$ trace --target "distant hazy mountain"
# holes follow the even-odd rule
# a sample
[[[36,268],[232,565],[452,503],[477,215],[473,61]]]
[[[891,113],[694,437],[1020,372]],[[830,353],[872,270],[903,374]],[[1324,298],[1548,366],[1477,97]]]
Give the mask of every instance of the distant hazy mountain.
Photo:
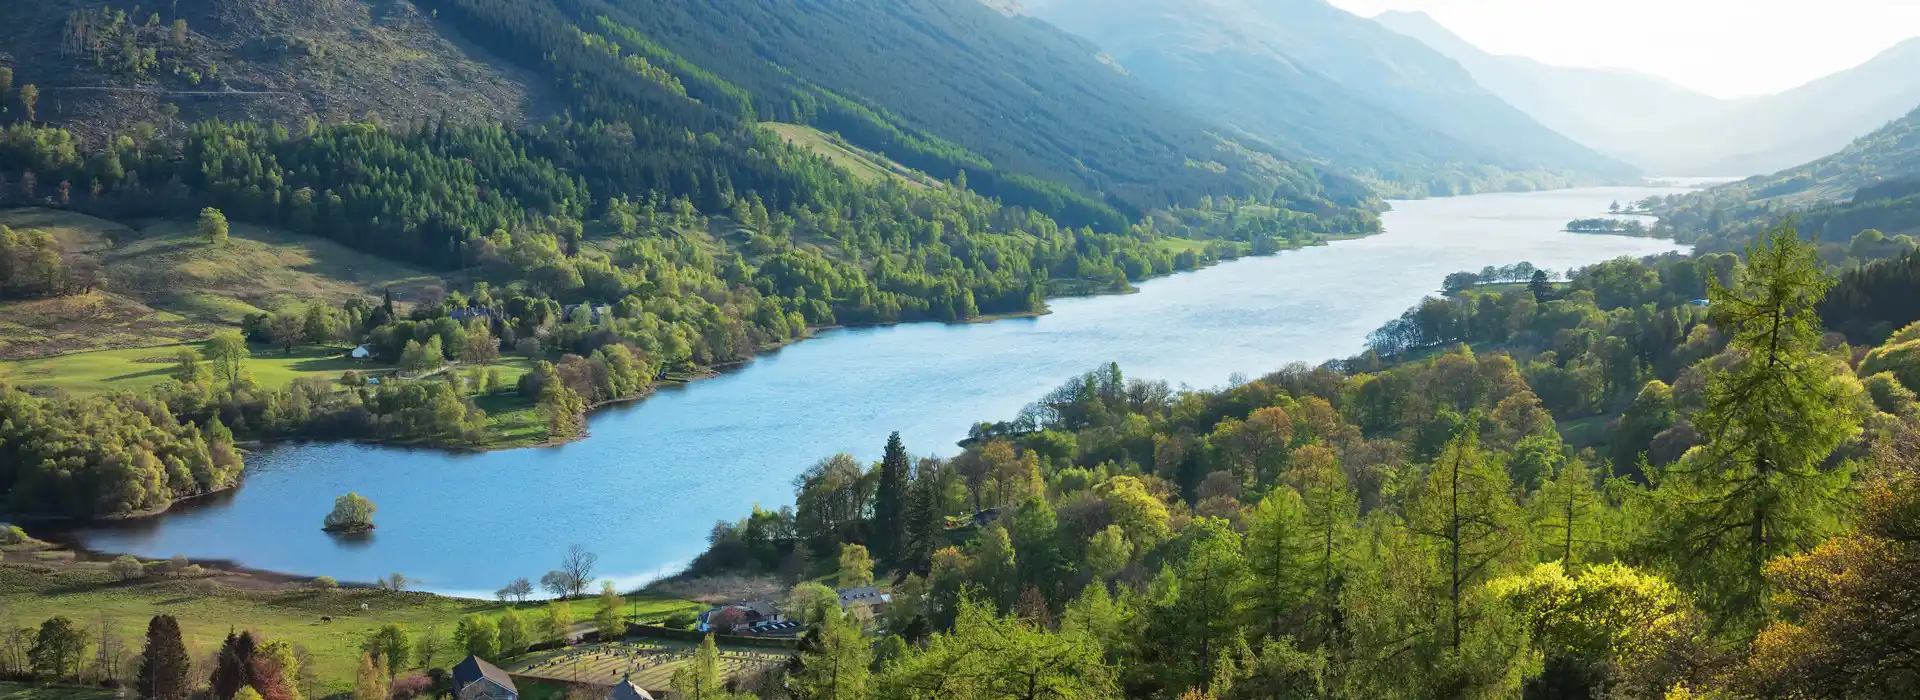
[[[1479,85],[1458,63],[1416,41],[1318,0],[1026,0],[1018,5],[999,1],[1002,11],[1022,12],[1094,41],[1129,74],[1254,137],[1386,180],[1426,184],[1437,193],[1546,183],[1539,179],[1560,179],[1631,176],[1632,168],[1549,129]]]
[[[1635,135],[1672,129],[1694,122],[1721,117],[1736,106],[1654,76],[1626,70],[1557,67],[1524,57],[1492,55],[1460,38],[1423,12],[1388,12],[1374,19],[1392,30],[1414,38],[1460,63],[1481,85],[1549,127],[1604,152],[1629,155]]]
[[[1800,231],[1813,239],[1842,244],[1866,228],[1878,229],[1889,235],[1920,232],[1920,108],[1852,142],[1837,153],[1781,171],[1719,186],[1668,202],[1660,211],[1665,222],[1679,230],[1712,234],[1700,243],[1718,249],[1736,249],[1761,229],[1789,215],[1797,217]]]
[[[1481,85],[1548,126],[1603,152],[1620,157],[1656,175],[1744,175],[1773,172],[1828,155],[1905,113],[1920,101],[1920,38],[1898,45],[1863,65],[1777,95],[1739,100],[1719,100],[1652,76],[1622,70],[1557,67],[1526,58],[1491,55],[1457,36],[1423,13],[1389,12],[1376,18],[1379,23],[1423,43],[1461,63]]]

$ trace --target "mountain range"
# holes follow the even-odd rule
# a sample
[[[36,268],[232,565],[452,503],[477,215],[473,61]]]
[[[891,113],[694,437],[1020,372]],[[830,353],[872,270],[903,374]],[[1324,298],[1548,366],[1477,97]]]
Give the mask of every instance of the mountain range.
[[[1439,51],[1319,0],[1028,0],[1021,4],[995,3],[1004,11],[1030,16],[1091,40],[1122,69],[1161,92],[1249,135],[1306,157],[1324,160],[1417,194],[1450,194],[1473,190],[1524,187],[1515,174],[1539,178],[1539,184],[1563,185],[1576,180],[1631,176],[1633,168],[1553,131],[1475,82],[1474,76]]]
[[[1467,42],[1422,12],[1388,12],[1375,19],[1382,25],[1417,40],[1462,65],[1479,84],[1546,125],[1600,151],[1621,158],[1654,175],[1741,176],[1775,172],[1834,153],[1855,140],[1920,105],[1920,37],[1890,48],[1864,64],[1775,95],[1724,101],[1653,76],[1624,70],[1559,67],[1522,57],[1493,55]]]

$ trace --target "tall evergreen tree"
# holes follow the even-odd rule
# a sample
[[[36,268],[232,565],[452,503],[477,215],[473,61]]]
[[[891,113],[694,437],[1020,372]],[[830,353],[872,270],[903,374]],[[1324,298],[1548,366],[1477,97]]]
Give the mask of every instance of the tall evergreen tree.
[[[1728,365],[1710,375],[1703,408],[1690,418],[1704,444],[1659,474],[1656,500],[1655,546],[1669,558],[1681,582],[1703,597],[1720,630],[1742,635],[1758,632],[1770,596],[1761,570],[1774,557],[1804,551],[1838,530],[1847,505],[1841,500],[1848,477],[1846,466],[1825,467],[1835,448],[1860,430],[1856,417],[1858,384],[1844,379],[1845,362],[1819,352],[1821,326],[1814,308],[1832,284],[1815,251],[1788,221],[1768,232],[1749,253],[1732,289],[1710,280],[1710,298],[1714,324],[1729,338]]]
[[[252,684],[253,657],[256,650],[256,643],[250,632],[243,631],[236,634],[230,632],[217,656],[210,680],[211,691],[215,700],[231,700],[239,690]]]
[[[184,700],[192,693],[191,662],[177,621],[173,616],[161,614],[151,618],[147,631],[146,646],[137,672],[136,687],[139,697],[154,700]]]
[[[882,561],[894,562],[902,552],[904,516],[909,496],[911,465],[899,433],[895,430],[888,439],[880,467],[878,488],[875,495],[873,535],[871,539],[875,556]]]
[[[897,570],[925,576],[930,572],[933,553],[944,545],[943,515],[939,509],[938,478],[924,462],[916,477],[908,486],[908,500],[903,513],[903,526],[904,540]]]

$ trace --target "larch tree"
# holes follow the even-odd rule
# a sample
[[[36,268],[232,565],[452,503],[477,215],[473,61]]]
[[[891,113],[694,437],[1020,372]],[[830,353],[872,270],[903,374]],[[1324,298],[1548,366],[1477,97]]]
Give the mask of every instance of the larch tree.
[[[1313,576],[1314,590],[1309,630],[1315,637],[1309,641],[1321,643],[1331,636],[1338,605],[1338,588],[1359,516],[1358,500],[1336,456],[1317,445],[1310,445],[1297,450],[1290,479],[1296,486],[1302,502],[1302,521],[1312,540],[1312,551],[1305,561]],[[1304,458],[1315,450],[1328,453],[1321,458]]]
[[[362,653],[352,695],[353,700],[387,700],[389,689],[387,678],[382,671],[383,662],[372,653]]]
[[[1807,550],[1837,531],[1848,506],[1844,498],[1849,475],[1846,465],[1827,466],[1834,449],[1859,432],[1856,411],[1860,390],[1842,360],[1820,353],[1821,323],[1814,308],[1832,284],[1814,250],[1789,222],[1770,230],[1750,252],[1731,289],[1712,280],[1709,293],[1714,325],[1729,338],[1727,365],[1709,376],[1702,408],[1689,418],[1704,444],[1655,475],[1653,547],[1670,561],[1680,583],[1702,597],[1719,630],[1746,637],[1760,630],[1770,595],[1762,570],[1770,559]]]
[[[1603,558],[1610,548],[1606,534],[1608,507],[1594,483],[1594,474],[1578,459],[1567,462],[1553,479],[1544,484],[1533,499],[1531,517],[1537,537],[1537,549],[1544,559],[1561,561],[1569,571],[1577,571],[1579,566]]]
[[[856,700],[866,698],[871,679],[872,650],[871,641],[862,631],[860,622],[849,614],[836,613],[824,617],[803,642],[792,665],[798,668],[789,678],[789,686],[797,697],[806,700]]]
[[[1290,487],[1280,486],[1273,489],[1255,508],[1247,526],[1245,546],[1249,583],[1246,590],[1246,603],[1251,619],[1271,637],[1281,636],[1301,609],[1315,594],[1320,584],[1310,563],[1319,549],[1314,532],[1306,523],[1306,507],[1299,494]]]
[[[1446,645],[1457,651],[1463,644],[1467,627],[1473,623],[1467,599],[1473,587],[1518,562],[1524,553],[1527,525],[1511,495],[1511,482],[1505,471],[1492,465],[1479,448],[1477,436],[1470,431],[1452,440],[1440,455],[1427,479],[1418,486],[1407,509],[1407,527],[1412,533],[1435,547],[1438,560],[1438,594],[1445,600],[1446,616],[1440,623]]]

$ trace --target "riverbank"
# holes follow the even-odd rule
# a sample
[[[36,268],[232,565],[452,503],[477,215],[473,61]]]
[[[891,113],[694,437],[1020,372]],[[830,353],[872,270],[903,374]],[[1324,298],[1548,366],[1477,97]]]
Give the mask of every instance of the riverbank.
[[[512,392],[476,397],[475,403],[488,413],[488,428],[478,444],[450,443],[435,438],[399,439],[371,438],[349,441],[360,444],[439,450],[451,453],[481,453],[534,448],[552,448],[591,438],[590,428],[571,438],[556,438],[548,434],[534,402]],[[761,357],[814,338],[823,333],[840,330],[878,328],[941,322],[922,319],[869,324],[832,325],[809,328],[805,335],[763,345],[757,349],[754,357],[709,367],[699,367],[683,378],[661,381],[638,395],[600,402],[587,407],[588,416],[605,409],[644,402],[666,387],[684,388],[700,381],[745,368]],[[1128,288],[1120,290],[1054,293],[1050,285],[1048,300],[1135,294],[1139,289],[1131,284],[1203,271],[1224,263],[1251,258],[1263,258],[1380,235],[1376,232],[1367,234],[1315,234],[1312,241],[1292,242],[1267,254],[1257,255],[1249,253],[1230,258],[1201,258],[1199,266],[1129,281]],[[953,325],[988,324],[1006,320],[1040,318],[1052,313],[1051,307],[1043,304],[1042,308],[1029,311],[985,314],[947,323]]]

